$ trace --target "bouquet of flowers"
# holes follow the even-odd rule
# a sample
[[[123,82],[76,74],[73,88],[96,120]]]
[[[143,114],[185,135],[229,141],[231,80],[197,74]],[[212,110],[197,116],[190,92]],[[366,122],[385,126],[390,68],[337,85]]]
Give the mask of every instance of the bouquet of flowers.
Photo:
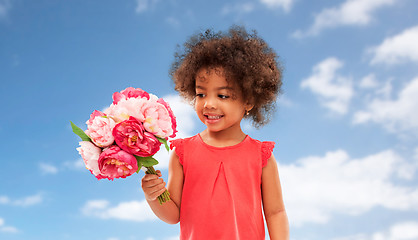
[[[114,102],[103,112],[96,110],[91,114],[90,119],[86,122],[88,130],[84,131],[71,122],[73,132],[81,138],[80,147],[77,149],[83,159],[87,169],[99,180],[105,178],[112,180],[115,178],[124,178],[140,171],[141,167],[146,173],[157,174],[153,166],[159,163],[153,156],[160,148],[162,144],[169,150],[167,142],[168,138],[176,137],[176,119],[169,105],[162,99],[141,89],[129,87],[120,92],[115,92],[112,97]],[[158,197],[160,204],[170,200],[168,191],[166,191]]]

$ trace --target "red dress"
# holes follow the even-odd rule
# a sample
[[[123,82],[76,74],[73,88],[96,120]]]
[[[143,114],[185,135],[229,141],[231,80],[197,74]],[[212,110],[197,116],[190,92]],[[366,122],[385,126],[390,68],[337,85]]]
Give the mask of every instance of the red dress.
[[[264,223],[262,211],[261,180],[262,168],[266,165],[274,147],[274,142],[261,142],[248,136],[239,144],[225,147],[215,147],[204,143],[199,134],[189,138],[172,140],[171,148],[175,147],[176,152],[183,167],[184,177],[184,182],[181,202],[180,219],[180,240],[203,240],[207,239],[226,240],[242,239],[255,240],[265,239]]]

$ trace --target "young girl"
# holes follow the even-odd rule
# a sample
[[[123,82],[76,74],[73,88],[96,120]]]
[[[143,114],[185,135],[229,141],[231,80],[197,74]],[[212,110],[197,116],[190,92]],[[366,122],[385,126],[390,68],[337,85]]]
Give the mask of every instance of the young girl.
[[[142,178],[142,187],[146,199],[155,214],[164,221],[171,224],[180,223],[180,239],[225,239],[229,240],[238,239],[260,240],[265,238],[263,212],[267,224],[269,235],[272,240],[289,238],[288,221],[284,206],[276,161],[272,153],[275,142],[261,142],[250,137],[241,130],[240,123],[243,118],[250,118],[257,127],[268,122],[266,116],[272,109],[281,86],[281,72],[276,61],[276,53],[254,33],[249,35],[243,27],[233,27],[226,33],[214,33],[209,30],[204,33],[193,36],[185,45],[184,53],[178,53],[170,73],[175,84],[175,89],[185,98],[194,103],[195,110],[199,118],[207,127],[204,131],[190,138],[178,139],[171,142],[171,147],[176,149],[170,157],[168,187],[172,200],[160,205],[156,198],[166,190],[160,171],[157,175],[147,174]]]

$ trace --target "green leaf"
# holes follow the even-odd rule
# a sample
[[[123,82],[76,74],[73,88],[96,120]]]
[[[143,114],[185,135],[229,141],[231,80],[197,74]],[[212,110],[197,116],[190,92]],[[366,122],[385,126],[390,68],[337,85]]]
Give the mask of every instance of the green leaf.
[[[139,170],[142,166],[146,167],[150,167],[158,164],[159,163],[156,159],[151,156],[147,157],[142,157],[134,155],[138,162],[138,168]]]
[[[77,135],[83,140],[81,141],[91,141],[90,137],[86,134],[85,133],[82,129],[75,125],[74,123],[70,121],[72,128],[73,132]]]
[[[163,138],[156,137],[161,143],[165,145],[166,150],[169,152],[169,147],[167,143],[167,140]]]

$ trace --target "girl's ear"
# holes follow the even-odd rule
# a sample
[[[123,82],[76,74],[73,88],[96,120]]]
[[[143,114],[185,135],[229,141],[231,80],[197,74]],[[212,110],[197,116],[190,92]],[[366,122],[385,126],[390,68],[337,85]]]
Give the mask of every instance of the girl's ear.
[[[247,104],[244,105],[244,106],[246,113],[250,112],[250,110],[252,110],[254,106],[254,104],[247,103]]]

